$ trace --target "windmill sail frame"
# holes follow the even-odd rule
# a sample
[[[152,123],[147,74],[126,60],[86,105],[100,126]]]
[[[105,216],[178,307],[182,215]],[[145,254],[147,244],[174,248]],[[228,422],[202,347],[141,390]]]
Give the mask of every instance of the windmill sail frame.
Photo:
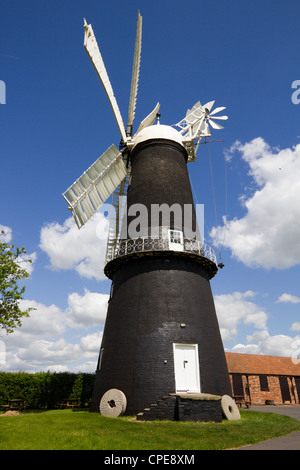
[[[127,136],[130,137],[132,136],[133,121],[135,116],[136,101],[138,88],[139,75],[140,69],[141,55],[142,33],[142,17],[138,11],[138,16],[136,36],[134,56],[132,74],[131,87],[130,94],[128,115],[127,124]]]
[[[97,43],[91,24],[88,25],[84,18],[84,27],[85,31],[84,40],[84,46],[93,64],[100,79],[105,90],[113,111],[121,135],[124,143],[127,141],[125,129],[123,121],[108,75]]]
[[[67,202],[78,227],[81,228],[87,221],[110,196],[120,184],[127,177],[127,169],[121,154],[114,145],[112,145],[63,193],[63,197]]]
[[[136,136],[146,127],[153,125],[160,107],[159,102],[147,117],[141,122],[136,133],[132,137],[133,122],[135,115],[136,102],[138,87],[141,57],[142,31],[142,17],[138,10],[138,15],[131,83],[127,125],[126,129],[103,61],[92,26],[84,20],[84,47],[100,79],[108,98],[118,126],[123,143],[119,152],[113,144],[62,194],[65,199],[78,227],[81,228],[93,215],[104,202],[113,194],[112,200],[115,207],[116,221],[111,220],[112,225],[116,224],[115,230],[111,229],[109,233],[107,249],[115,245],[119,235],[118,229],[122,210],[118,205],[120,200],[125,193],[128,184],[127,177],[130,170],[130,152],[135,144]],[[227,120],[228,116],[216,116],[214,115],[226,108],[222,107],[216,108],[211,112],[214,101],[209,102],[202,106],[199,100],[192,109],[188,109],[185,118],[174,125],[180,128],[179,132],[182,136],[182,142],[188,153],[188,162],[196,161],[196,153],[202,137],[210,136],[209,123],[214,130],[224,128],[211,119]],[[111,241],[115,236],[115,242]]]

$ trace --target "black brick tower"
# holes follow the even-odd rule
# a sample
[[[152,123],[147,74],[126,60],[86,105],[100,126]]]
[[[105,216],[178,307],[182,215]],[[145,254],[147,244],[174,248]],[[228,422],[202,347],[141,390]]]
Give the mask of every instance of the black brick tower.
[[[195,211],[187,168],[187,153],[180,140],[180,133],[167,126],[155,125],[147,128],[138,135],[130,155],[131,165],[131,179],[127,195],[127,211],[135,204],[143,204],[149,216],[142,235],[136,238],[128,235],[119,245],[117,253],[105,266],[105,273],[113,281],[97,369],[91,407],[91,411],[98,412],[101,399],[105,392],[116,387],[126,395],[127,403],[126,415],[136,414],[166,395],[181,390],[231,396],[231,390],[226,361],[209,280],[217,273],[216,259],[211,249],[186,231],[183,216],[187,207],[192,208],[192,229],[196,229]],[[150,209],[162,204],[179,205],[182,210],[182,220],[171,217],[168,226],[160,217],[157,237],[152,236],[147,226],[155,225]],[[128,216],[127,226],[134,220],[134,216]]]

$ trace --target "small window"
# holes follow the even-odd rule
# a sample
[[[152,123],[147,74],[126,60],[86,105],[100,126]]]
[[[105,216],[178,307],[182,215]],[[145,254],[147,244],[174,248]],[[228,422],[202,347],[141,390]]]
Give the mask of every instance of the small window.
[[[182,232],[180,231],[170,230],[169,232],[170,242],[173,243],[182,243]]]
[[[183,235],[182,231],[176,230],[169,230],[169,248],[172,250],[179,251],[183,251]]]
[[[268,379],[266,375],[260,375],[259,377],[260,383],[260,387],[261,391],[269,391],[269,388]]]
[[[101,346],[98,360],[97,368],[98,372],[101,368],[103,355],[104,350],[103,346],[102,348]]]
[[[113,296],[114,287],[114,283],[112,281],[110,292],[109,300],[111,300]]]

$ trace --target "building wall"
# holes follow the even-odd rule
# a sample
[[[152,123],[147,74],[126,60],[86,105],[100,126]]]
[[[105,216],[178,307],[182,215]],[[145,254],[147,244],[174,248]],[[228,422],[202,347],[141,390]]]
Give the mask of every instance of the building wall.
[[[126,414],[136,414],[164,396],[175,392],[175,379],[173,349],[173,343],[198,344],[201,392],[219,395],[231,393],[228,371],[222,342],[220,334],[210,285],[207,273],[192,260],[179,256],[170,256],[166,259],[158,256],[154,257],[147,256],[121,265],[115,275],[113,294],[109,302],[108,310],[101,348],[103,352],[96,378],[91,410],[98,411],[101,398],[106,391],[114,387],[125,393],[127,400]]]
[[[242,377],[243,391],[245,400],[250,401],[252,405],[257,405],[266,404],[266,400],[273,400],[275,405],[288,404],[300,404],[300,397],[297,391],[295,380],[295,377],[287,377],[287,382],[291,400],[283,402],[279,376],[273,375],[267,375],[269,391],[261,390],[259,375],[249,375],[237,374]],[[233,390],[232,374],[230,374],[230,378],[232,389]],[[234,390],[233,393],[234,396]]]
[[[231,394],[227,365],[210,285],[210,271],[203,256],[200,263],[196,256],[192,258],[183,252],[160,251],[142,252],[135,256],[124,256],[111,273],[113,287],[108,307],[91,406],[91,411],[98,411],[101,398],[107,390],[114,388],[121,390],[127,397],[127,405],[126,414],[135,414],[155,403],[164,396],[175,392],[175,376],[173,343],[198,344],[201,392],[218,395]],[[123,224],[128,230],[134,219],[130,219],[130,210],[136,203],[145,205],[149,217],[139,223],[140,229],[148,235],[148,225],[160,228],[177,229],[184,232],[182,224],[185,218],[181,211],[181,224],[174,216],[169,222],[152,220],[151,206],[164,203],[170,207],[176,203],[183,209],[188,205],[192,206],[192,214],[193,230],[196,231],[196,220],[192,194],[186,162],[187,154],[184,148],[175,142],[163,139],[151,139],[137,145],[131,153],[131,180],[127,195],[128,218]]]

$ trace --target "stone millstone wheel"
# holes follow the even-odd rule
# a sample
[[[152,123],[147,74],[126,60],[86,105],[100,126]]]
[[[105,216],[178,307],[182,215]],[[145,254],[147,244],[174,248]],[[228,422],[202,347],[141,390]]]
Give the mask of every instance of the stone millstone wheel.
[[[127,404],[127,400],[125,394],[121,391],[117,389],[109,389],[102,397],[100,403],[99,409],[101,415],[111,417],[117,417],[123,415],[126,409]]]
[[[227,395],[223,395],[221,401],[221,405],[224,416],[229,420],[239,420],[241,416],[238,408],[235,402],[231,397]]]

